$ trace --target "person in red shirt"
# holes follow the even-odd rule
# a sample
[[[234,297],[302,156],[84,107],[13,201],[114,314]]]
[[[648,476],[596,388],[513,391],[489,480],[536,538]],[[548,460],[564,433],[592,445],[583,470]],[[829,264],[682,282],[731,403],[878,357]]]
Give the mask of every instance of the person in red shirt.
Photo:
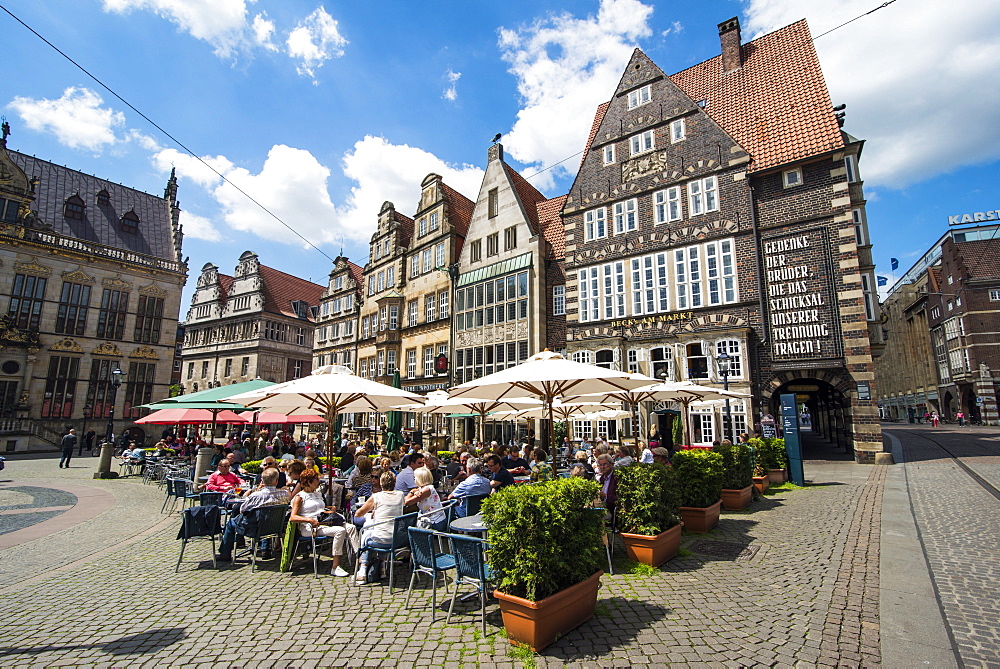
[[[230,471],[230,463],[226,458],[219,462],[217,471],[212,473],[204,486],[204,491],[215,492],[230,492],[242,484],[242,480]]]

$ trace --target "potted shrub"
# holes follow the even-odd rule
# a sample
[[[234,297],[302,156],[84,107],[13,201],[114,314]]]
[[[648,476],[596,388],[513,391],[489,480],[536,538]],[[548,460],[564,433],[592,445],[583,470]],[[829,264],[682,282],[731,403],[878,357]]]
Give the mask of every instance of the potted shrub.
[[[738,511],[748,507],[752,499],[753,481],[753,464],[750,446],[746,444],[736,444],[724,443],[712,449],[722,456],[723,477],[722,498],[723,507],[728,511]]]
[[[770,488],[770,482],[768,473],[758,460],[754,465],[753,480],[753,484],[761,495]]]
[[[755,448],[757,455],[757,461],[767,473],[771,484],[779,484],[787,481],[788,461],[783,438],[769,438],[765,439],[757,438],[750,440],[750,444]]]
[[[630,559],[656,568],[674,557],[679,551],[682,527],[678,513],[676,474],[670,467],[660,463],[646,464],[637,463],[632,465],[616,469],[618,497],[617,524]]]
[[[679,514],[687,531],[698,533],[711,531],[718,523],[721,505],[721,493],[723,476],[721,455],[710,451],[698,450],[675,451],[672,460],[672,468],[675,473],[678,490]]]
[[[556,637],[572,630],[593,617],[602,570],[600,566],[605,556],[602,540],[604,511],[591,508],[601,488],[598,483],[575,477],[525,486],[509,486],[484,500],[481,512],[489,532],[488,562],[509,641],[524,643],[537,652],[552,643]]]

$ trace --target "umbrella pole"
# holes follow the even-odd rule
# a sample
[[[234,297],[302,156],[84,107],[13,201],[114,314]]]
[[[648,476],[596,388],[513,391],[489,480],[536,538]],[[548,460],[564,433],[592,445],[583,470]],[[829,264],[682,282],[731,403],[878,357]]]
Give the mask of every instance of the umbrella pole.
[[[633,437],[634,443],[637,449],[640,433],[637,405],[638,403],[629,402],[631,413]]]
[[[330,498],[330,505],[333,505],[332,495],[333,487],[333,466],[332,462],[334,437],[333,432],[337,416],[337,412],[333,405],[328,408],[327,415],[327,423],[328,427],[327,434],[326,455],[328,474],[328,483],[327,492]]]
[[[558,475],[558,471],[556,454],[555,435],[553,417],[552,398],[548,396],[546,403],[547,403],[548,419],[548,426],[550,441],[550,452],[552,459],[552,468],[554,477]]]
[[[212,417],[210,445],[213,447],[215,446],[215,431],[217,424],[217,418],[219,410],[212,409]]]

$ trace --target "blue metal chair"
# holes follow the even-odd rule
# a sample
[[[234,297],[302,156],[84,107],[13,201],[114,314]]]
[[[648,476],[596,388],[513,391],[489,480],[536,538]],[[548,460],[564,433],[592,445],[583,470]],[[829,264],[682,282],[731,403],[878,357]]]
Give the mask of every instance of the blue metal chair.
[[[408,607],[410,597],[418,573],[430,575],[432,582],[432,612],[436,610],[436,580],[439,573],[445,576],[446,593],[448,588],[446,571],[456,568],[456,561],[453,555],[436,551],[435,544],[435,531],[412,527],[408,529],[411,553],[412,567],[411,578],[404,607]]]
[[[355,581],[357,583],[356,573],[360,573],[361,563],[361,556],[366,552],[375,556],[389,556],[390,578],[389,586],[391,592],[394,580],[395,552],[402,548],[409,548],[409,538],[407,530],[416,525],[418,513],[411,513],[377,523],[375,525],[384,523],[393,522],[393,534],[391,543],[386,546],[362,546],[358,553]]]
[[[169,478],[167,485],[167,494],[162,511],[166,508],[166,503],[172,496],[171,512],[173,511],[178,500],[182,500],[182,510],[189,500],[198,500],[200,503],[200,494],[189,492],[192,481],[178,478]]]
[[[258,547],[261,540],[266,538],[277,539],[283,536],[286,520],[290,506],[286,504],[261,506],[256,511],[258,519],[255,530],[246,536],[247,541],[252,542],[251,563],[251,574],[255,571]]]
[[[318,548],[332,541],[327,537],[317,537],[313,532],[309,535],[302,535],[301,532],[296,531],[296,542],[298,545],[309,544],[311,549],[314,571],[314,578],[318,578]]]
[[[221,533],[221,509],[215,505],[191,507],[183,510],[182,525],[178,538],[182,540],[178,561],[175,567],[175,574],[179,569],[187,542],[197,537],[209,537],[212,543],[212,555],[213,567],[217,568],[215,545],[215,537]]]
[[[490,495],[472,495],[465,498],[466,502],[466,516],[470,516],[478,514],[480,512],[482,501],[486,499]]]
[[[459,585],[471,585],[475,587],[481,603],[482,625],[483,635],[486,635],[485,609],[487,592],[491,576],[485,558],[485,548],[487,544],[486,540],[456,534],[447,535],[451,542],[454,556],[456,562],[457,576],[455,582],[455,588],[452,598],[446,623],[449,624],[458,595]]]
[[[201,505],[205,506],[212,505],[221,507],[223,503],[223,498],[224,494],[220,492],[207,491],[209,492],[201,492],[197,494]]]

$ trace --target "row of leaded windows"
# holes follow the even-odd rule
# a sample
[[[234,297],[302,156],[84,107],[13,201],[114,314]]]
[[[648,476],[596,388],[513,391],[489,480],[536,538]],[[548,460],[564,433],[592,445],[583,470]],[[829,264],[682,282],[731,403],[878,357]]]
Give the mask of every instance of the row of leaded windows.
[[[442,241],[434,246],[425,248],[421,251],[410,256],[410,276],[411,278],[428,273],[437,268],[443,268],[447,266],[446,259],[446,249],[445,242]]]
[[[514,366],[523,362],[529,357],[527,340],[516,341],[476,347],[472,347],[456,350],[454,364],[456,383],[463,383]]]
[[[678,346],[678,356],[683,365],[681,378],[675,377],[674,348],[670,346],[655,347],[648,349],[629,349],[626,354],[626,371],[636,373],[645,373],[659,380],[708,380],[721,381],[722,377],[718,370],[716,357],[724,352],[729,356],[729,380],[741,380],[744,375],[743,355],[740,341],[735,339],[725,339],[712,342],[697,341]],[[594,351],[584,349],[574,351],[571,356],[574,361],[614,369],[621,369],[619,349],[603,349]],[[645,369],[640,364],[644,362],[649,362]]]
[[[42,418],[72,418],[80,369],[80,357],[54,356],[50,358],[41,411]],[[137,407],[152,402],[155,376],[155,364],[131,362],[124,383],[124,418],[137,418],[144,412]],[[106,416],[110,410],[112,393],[111,371],[119,364],[115,361],[95,358],[92,362],[86,398],[94,416]]]
[[[495,279],[491,279],[477,284],[457,289],[455,306],[457,331],[467,330],[500,323],[526,319],[528,315],[528,305],[529,285],[527,272],[520,272]]]
[[[684,192],[687,191],[687,211],[690,218],[719,210],[718,180],[716,176],[710,176],[681,185],[671,187],[652,193],[652,200],[655,225],[684,219]],[[584,236],[586,241],[603,238],[611,234],[621,234],[638,229],[638,199],[634,198],[612,205],[612,226],[607,225],[608,207],[598,207],[584,212]]]
[[[673,309],[688,309],[737,302],[733,240],[726,239],[678,249],[578,269],[579,321],[586,322],[667,312]],[[671,304],[671,285],[674,289]]]

